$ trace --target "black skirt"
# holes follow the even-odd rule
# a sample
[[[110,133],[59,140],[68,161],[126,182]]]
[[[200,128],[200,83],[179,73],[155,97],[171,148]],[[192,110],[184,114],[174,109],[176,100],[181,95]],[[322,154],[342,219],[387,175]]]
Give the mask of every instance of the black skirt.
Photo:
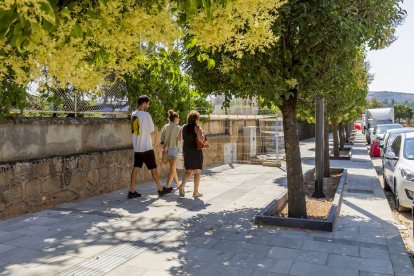
[[[197,146],[196,142],[197,136],[195,132],[195,124],[187,124],[182,127],[183,143],[183,150],[184,164],[184,168],[187,170],[202,169],[203,163],[203,154],[202,150],[197,150]]]
[[[203,165],[203,154],[202,150],[198,150],[193,148],[188,148],[184,147],[183,150],[184,164],[184,168],[187,170],[202,169]]]

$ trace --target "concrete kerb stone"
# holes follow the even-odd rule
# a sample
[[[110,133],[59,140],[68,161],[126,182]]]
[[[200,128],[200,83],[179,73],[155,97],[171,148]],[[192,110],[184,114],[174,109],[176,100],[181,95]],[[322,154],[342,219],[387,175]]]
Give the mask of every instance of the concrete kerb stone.
[[[281,210],[285,204],[287,200],[287,191],[282,192],[279,197],[270,203],[265,209],[263,213],[256,215],[255,219],[255,223],[261,225],[269,225],[314,230],[333,232],[335,221],[339,214],[342,201],[342,197],[344,186],[346,182],[347,170],[343,168],[343,173],[341,177],[339,185],[338,185],[330,211],[326,220],[308,219],[297,218],[281,217],[273,215]],[[305,176],[308,172],[312,170],[310,170],[305,173]],[[339,169],[337,168],[331,168],[334,169]]]

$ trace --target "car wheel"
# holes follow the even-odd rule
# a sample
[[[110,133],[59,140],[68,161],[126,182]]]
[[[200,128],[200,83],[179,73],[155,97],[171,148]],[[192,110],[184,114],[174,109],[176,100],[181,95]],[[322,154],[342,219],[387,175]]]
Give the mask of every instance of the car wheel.
[[[397,188],[396,182],[394,179],[394,202],[395,206],[394,209],[399,212],[403,212],[409,210],[406,208],[401,206],[399,202],[399,198]]]
[[[386,191],[390,191],[391,189],[388,183],[384,174],[383,175],[383,180],[384,190]]]

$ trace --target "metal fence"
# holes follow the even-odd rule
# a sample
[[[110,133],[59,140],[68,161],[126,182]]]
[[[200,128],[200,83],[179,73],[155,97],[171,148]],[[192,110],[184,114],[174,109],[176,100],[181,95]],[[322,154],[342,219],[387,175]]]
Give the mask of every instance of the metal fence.
[[[206,151],[206,155],[211,151],[218,151],[223,152],[225,164],[237,163],[262,164],[265,162],[279,161],[285,158],[283,124],[280,114],[275,113],[264,115],[242,114],[213,114],[201,116],[204,122],[203,126],[203,130],[208,137],[213,137],[210,140],[210,149]],[[219,138],[224,134],[230,135],[229,140]],[[222,163],[224,160],[218,160],[217,163]]]
[[[102,117],[126,116],[129,112],[129,104],[126,95],[126,88],[124,83],[119,82],[110,87],[102,87],[101,93],[96,93],[77,91],[69,88],[64,90],[62,89],[40,89],[36,83],[33,83],[28,86],[26,100],[26,106],[22,113],[31,116],[47,116],[51,115],[56,116],[104,116]],[[13,112],[21,112],[18,110],[13,110]]]

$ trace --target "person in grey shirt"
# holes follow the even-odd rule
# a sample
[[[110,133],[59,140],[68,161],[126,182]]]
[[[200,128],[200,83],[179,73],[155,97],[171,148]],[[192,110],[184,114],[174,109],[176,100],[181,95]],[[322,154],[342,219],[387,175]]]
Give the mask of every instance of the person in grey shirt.
[[[173,188],[172,189],[171,185],[173,178],[176,184],[176,187],[179,187],[179,182],[177,173],[176,168],[177,157],[179,153],[179,147],[177,139],[177,134],[179,133],[180,127],[178,124],[179,122],[179,115],[174,110],[170,109],[168,112],[169,123],[164,126],[161,132],[161,144],[164,145],[164,149],[168,151],[168,160],[170,167],[170,171],[166,183],[166,189],[171,192]]]

